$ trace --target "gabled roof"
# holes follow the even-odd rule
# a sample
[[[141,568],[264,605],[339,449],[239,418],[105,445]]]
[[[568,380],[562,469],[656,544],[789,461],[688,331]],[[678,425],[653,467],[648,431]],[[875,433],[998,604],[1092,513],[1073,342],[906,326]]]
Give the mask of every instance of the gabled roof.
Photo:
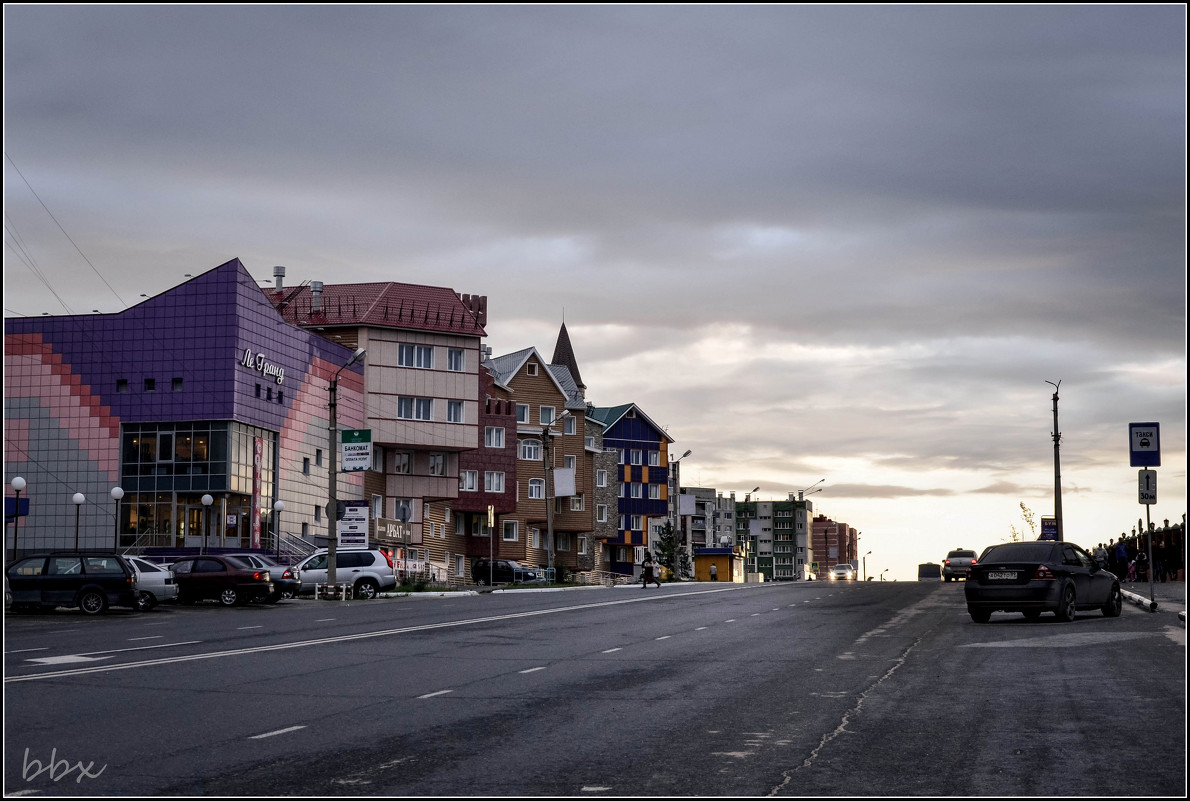
[[[605,429],[609,429],[628,414],[629,410],[634,410],[637,417],[642,419],[659,433],[666,443],[675,442],[668,435],[663,428],[650,418],[635,403],[629,403],[612,407],[588,407],[587,415],[589,419],[593,419],[603,424]]]
[[[564,365],[552,364],[546,367],[553,375],[558,383],[562,386],[566,395],[566,409],[585,412],[587,408],[583,393],[577,385],[568,368]]]
[[[510,388],[510,381],[533,355],[543,367],[544,374],[549,377],[563,396],[567,398],[567,408],[570,407],[570,395],[560,382],[551,367],[534,347],[530,347],[507,355],[490,358],[486,363],[493,375],[494,380],[503,387]]]
[[[319,300],[321,309],[313,310],[314,296],[310,285],[304,284],[290,288],[262,288],[263,293],[287,322],[304,328],[364,326],[409,329],[485,337],[486,299],[479,296],[461,296],[450,288],[392,282],[374,282],[354,284],[324,284]]]

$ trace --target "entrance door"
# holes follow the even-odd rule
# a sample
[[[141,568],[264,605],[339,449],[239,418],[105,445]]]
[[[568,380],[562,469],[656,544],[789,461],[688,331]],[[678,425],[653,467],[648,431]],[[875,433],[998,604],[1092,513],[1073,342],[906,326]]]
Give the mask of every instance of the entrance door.
[[[182,518],[184,547],[199,547],[203,546],[204,517],[205,507],[188,505],[184,507]]]

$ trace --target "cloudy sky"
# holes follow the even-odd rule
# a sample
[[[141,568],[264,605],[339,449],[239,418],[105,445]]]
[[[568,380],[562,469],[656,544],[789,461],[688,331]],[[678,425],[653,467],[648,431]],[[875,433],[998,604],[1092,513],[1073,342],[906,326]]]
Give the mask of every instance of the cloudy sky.
[[[1183,6],[630,6],[225,6],[4,6],[5,316],[117,311],[236,256],[264,284],[277,264],[288,267],[287,283],[398,280],[489,296],[489,343],[497,355],[533,345],[549,356],[564,318],[594,404],[637,403],[692,455],[682,462],[683,483],[777,499],[825,478],[815,508],[862,531],[869,572],[904,579],[957,545],[979,549],[1027,528],[1019,506],[1053,514],[1052,382],[1058,382],[1065,537],[1088,547],[1131,529],[1144,514],[1128,452],[1127,423],[1159,421],[1163,447],[1154,520],[1181,520],[1186,508],[1186,12]]]

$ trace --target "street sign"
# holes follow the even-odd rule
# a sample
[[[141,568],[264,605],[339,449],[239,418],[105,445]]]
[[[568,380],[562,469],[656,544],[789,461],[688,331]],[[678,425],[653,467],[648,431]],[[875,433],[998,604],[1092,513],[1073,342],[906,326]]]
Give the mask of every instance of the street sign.
[[[1160,459],[1159,423],[1153,422],[1149,423],[1129,423],[1130,454],[1130,465],[1134,467],[1160,467]]]
[[[1157,500],[1157,472],[1154,470],[1142,470],[1138,471],[1139,504],[1150,505],[1156,504]]]
[[[337,528],[338,538],[338,548],[344,550],[367,549],[368,545],[369,519],[369,503],[365,500],[339,501],[343,508],[343,516],[339,519]]]
[[[371,430],[360,430],[346,429],[341,431],[341,465],[344,472],[367,470],[372,468]]]
[[[1056,517],[1041,517],[1041,531],[1040,540],[1045,540],[1056,541],[1058,538]]]

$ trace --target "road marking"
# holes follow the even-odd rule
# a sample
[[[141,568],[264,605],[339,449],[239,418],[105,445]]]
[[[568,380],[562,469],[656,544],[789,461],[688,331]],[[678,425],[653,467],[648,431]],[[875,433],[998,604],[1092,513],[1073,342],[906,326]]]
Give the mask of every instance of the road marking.
[[[134,638],[129,638],[128,642],[129,641],[139,641],[153,639],[158,639],[163,638],[164,635],[152,635],[154,636],[149,636]]]
[[[26,661],[38,663],[45,665],[58,664],[66,664],[84,662],[100,661],[111,657],[91,657],[79,655],[64,655],[62,656],[35,658],[27,659]]]
[[[591,609],[654,601],[661,595],[650,596],[567,606],[421,625],[274,644],[124,663],[85,667],[4,677],[4,683],[22,682],[179,663],[193,661],[341,643],[439,629],[444,629]],[[746,588],[725,587],[721,589],[672,592],[664,598],[670,599],[690,595],[738,591]],[[168,647],[165,645],[147,646],[147,648]]]
[[[325,619],[316,619],[315,623],[316,622],[328,622],[336,620],[335,618],[327,618]]]
[[[448,694],[454,691],[450,689],[447,689],[418,696],[418,699],[426,699],[438,696]]]
[[[734,619],[729,619],[724,621],[725,623],[729,623],[736,622],[736,620]]]
[[[253,736],[249,737],[249,739],[262,739],[299,730],[306,728],[306,725],[297,725],[286,728]]]
[[[699,631],[704,630],[708,627],[704,626],[702,626],[697,628],[696,627],[695,631]]]
[[[534,667],[529,669],[518,671],[521,674],[526,674],[538,671],[544,670],[547,668],[544,666]]]
[[[754,613],[750,616],[758,616],[761,614],[759,613]]]
[[[655,640],[656,641],[667,639],[671,637],[673,635],[663,635],[665,636],[656,637]]]
[[[13,654],[29,652],[41,651],[48,650],[47,646],[40,648],[33,648],[23,649],[5,652],[7,654]]]
[[[622,648],[620,647],[615,647],[617,648],[613,648],[602,651],[601,653],[610,653],[622,650]]]
[[[594,786],[585,786],[580,788],[580,792],[604,792],[609,791],[613,788],[608,787]]]
[[[1084,647],[1090,645],[1107,644],[1148,637],[1157,636],[1159,632],[1121,632],[1117,633],[1094,631],[1070,633],[1003,641],[966,644],[959,647],[984,648],[1047,648]]]
[[[245,630],[261,628],[264,627],[261,625],[256,625],[252,626],[238,627],[237,630]]]
[[[88,656],[92,656],[100,654],[110,654],[142,650],[148,650],[175,646],[180,645],[198,644],[203,641],[182,641],[173,643],[161,644],[146,646],[140,646],[131,648],[117,649],[95,652],[86,652],[80,655]]]

